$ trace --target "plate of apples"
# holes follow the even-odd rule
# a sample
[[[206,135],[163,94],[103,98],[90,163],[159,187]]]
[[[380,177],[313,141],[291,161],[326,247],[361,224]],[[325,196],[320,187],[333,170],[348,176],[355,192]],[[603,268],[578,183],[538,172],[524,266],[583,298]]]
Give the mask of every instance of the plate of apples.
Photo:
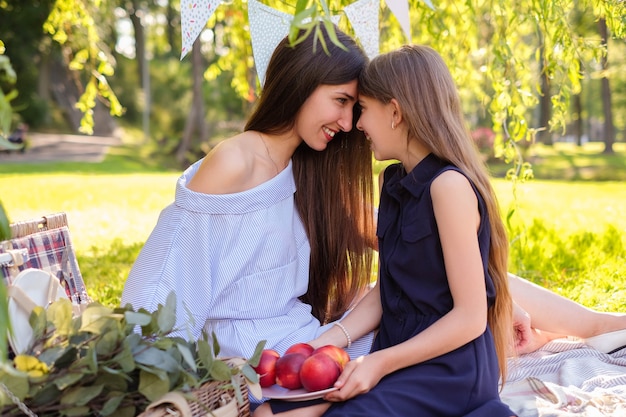
[[[316,349],[306,343],[297,343],[286,349],[285,354],[281,356],[273,349],[266,349],[262,351],[259,363],[254,369],[259,375],[259,381],[264,398],[277,399],[288,401],[303,401],[321,398],[328,393],[338,389],[333,386],[341,373],[346,363],[350,361],[348,353],[342,348],[332,345],[323,346]]]

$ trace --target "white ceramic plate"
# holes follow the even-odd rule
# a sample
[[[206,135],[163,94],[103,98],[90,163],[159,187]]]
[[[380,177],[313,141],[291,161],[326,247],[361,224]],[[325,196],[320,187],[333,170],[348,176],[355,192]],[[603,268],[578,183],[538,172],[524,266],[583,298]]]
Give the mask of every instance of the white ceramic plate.
[[[337,388],[333,387],[323,390],[311,392],[302,389],[290,390],[275,384],[266,388],[262,388],[263,397],[273,399],[277,399],[285,401],[291,401],[293,402],[311,400],[321,398],[328,393],[337,390]]]
[[[53,293],[56,293],[56,299],[63,298],[68,298],[64,289],[57,279],[48,272],[40,269],[29,268],[19,273],[14,280],[12,285],[20,287],[37,305],[47,307],[48,303],[48,285],[50,280],[54,280],[52,283],[56,288]],[[32,341],[33,333],[29,321],[30,313],[20,307],[13,298],[9,298],[8,307],[10,321],[14,333],[9,338],[13,351],[18,354],[23,352],[28,348]]]

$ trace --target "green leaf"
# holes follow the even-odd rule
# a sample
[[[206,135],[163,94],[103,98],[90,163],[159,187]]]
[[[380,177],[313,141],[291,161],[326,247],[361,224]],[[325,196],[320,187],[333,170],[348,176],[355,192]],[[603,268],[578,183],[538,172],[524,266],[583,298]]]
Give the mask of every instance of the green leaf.
[[[72,364],[71,368],[76,369],[84,369],[84,372],[93,374],[97,373],[98,369],[98,361],[95,349],[91,348],[82,351],[83,356],[77,361]]]
[[[151,367],[140,364],[137,364],[137,367],[140,371],[149,373],[153,374],[162,380],[167,380],[169,379],[169,375],[165,370],[154,367]]]
[[[210,370],[210,375],[216,380],[225,381],[229,381],[231,378],[231,369],[224,361],[220,360],[215,360]]]
[[[306,8],[309,2],[309,0],[297,0],[295,9],[295,13],[296,15]]]
[[[100,384],[104,385],[106,390],[111,391],[127,392],[128,388],[129,382],[134,382],[131,376],[124,373],[122,371],[116,370],[103,366],[101,368],[103,372],[99,374],[95,381],[96,384]]]
[[[169,355],[165,352],[155,348],[151,347],[140,351],[135,355],[135,362],[148,366],[153,366],[164,370],[168,372],[174,372],[180,369],[180,365]]]
[[[112,324],[111,320],[119,319],[120,317],[113,314],[112,310],[96,303],[91,303],[85,310],[80,317],[81,322],[80,331],[93,333],[96,334],[100,334],[109,329]]]
[[[206,341],[201,339],[197,341],[198,351],[198,356],[201,362],[206,369],[211,369],[213,361],[213,354],[212,350],[209,345]]]
[[[117,363],[121,367],[122,371],[129,373],[135,369],[135,360],[129,345],[125,343],[122,350],[113,358],[113,361]]]
[[[10,222],[6,212],[1,202],[0,203],[0,242],[11,238]]]
[[[17,397],[23,400],[29,392],[29,383],[27,374],[19,371],[14,368],[8,363],[2,363],[0,366],[0,383],[4,383],[11,392]],[[0,399],[5,399],[4,394],[0,389]],[[11,402],[7,397],[7,401]]]
[[[177,343],[176,346],[185,362],[194,372],[198,369],[197,368],[195,360],[191,351],[187,345],[181,343]]]
[[[32,398],[32,405],[36,406],[45,404],[54,403],[58,403],[59,398],[60,394],[60,390],[53,384],[49,384],[44,386],[38,391],[36,391],[34,395],[31,392]]]
[[[216,357],[218,356],[220,352],[220,348],[218,340],[216,335],[215,332],[212,332],[213,350],[214,356]]]
[[[176,295],[174,292],[170,292],[166,300],[165,304],[158,312],[157,322],[159,329],[162,334],[166,334],[171,332],[174,327],[176,320]]]
[[[151,373],[141,371],[138,391],[142,394],[151,402],[157,400],[168,392],[169,392],[170,388],[169,380],[167,378],[164,380],[155,375]]]
[[[78,372],[72,373],[67,373],[53,380],[53,382],[57,387],[61,391],[66,390],[65,389],[79,381],[86,376],[85,374]]]
[[[253,354],[248,360],[247,362],[252,366],[257,366],[259,363],[262,352],[265,347],[266,343],[266,340],[261,340],[257,345]]]
[[[47,326],[46,310],[40,306],[36,306],[33,310],[29,318],[29,324],[31,325],[33,332],[33,340],[40,340],[43,336],[44,333]]]
[[[95,346],[97,354],[105,357],[109,357],[116,350],[118,346],[118,342],[120,335],[119,329],[110,330],[103,334],[101,336],[96,342]]]
[[[253,383],[258,383],[259,381],[259,376],[255,370],[254,370],[250,364],[245,364],[241,367],[241,371],[243,375],[244,375],[246,379]]]
[[[73,327],[72,320],[73,317],[72,304],[68,299],[62,298],[48,306],[47,313],[48,320],[53,323],[57,334],[62,336],[69,335],[72,331]]]
[[[317,8],[314,4],[312,6],[302,11],[297,13],[292,20],[290,26],[288,37],[291,46],[295,46],[297,44],[303,41],[307,37],[311,30],[315,25],[315,18],[317,14]],[[307,29],[306,33],[298,39],[298,35],[301,29]]]
[[[73,405],[82,406],[87,404],[101,393],[103,389],[103,385],[96,385],[92,386],[80,387],[71,388],[67,390],[63,391],[60,400],[60,404],[68,404]]]
[[[235,392],[235,396],[238,403],[238,404],[242,404],[244,400],[241,390],[240,383],[239,385],[240,379],[237,377],[233,376],[231,379],[231,384]]]
[[[147,325],[151,322],[152,316],[148,314],[138,312],[128,311],[124,313],[125,319],[129,324],[143,326]]]
[[[142,340],[141,336],[135,333],[131,333],[124,339],[123,344],[126,347],[132,351],[133,350],[142,342]]]
[[[60,413],[62,416],[73,417],[82,417],[88,415],[89,415],[90,408],[87,406],[82,406],[80,407],[74,407],[61,410]]]
[[[325,16],[322,21],[331,40],[335,45],[347,52],[348,48],[340,42],[337,36],[334,25],[330,19],[330,18]]]
[[[43,350],[39,356],[39,360],[47,364],[49,367],[57,361],[60,356],[64,354],[67,348],[58,345],[56,346],[52,346],[47,348]]]
[[[101,410],[99,411],[102,416],[108,416],[113,414],[117,409],[121,403],[124,398],[123,394],[113,396],[106,401],[103,406]]]
[[[134,417],[136,416],[138,412],[134,406],[126,406],[121,408],[120,408],[116,411],[115,416],[116,417]]]
[[[57,349],[52,350],[60,352],[58,356],[54,361],[54,367],[58,369],[64,369],[69,367],[73,362],[77,360],[78,356],[78,350],[73,346],[69,346],[61,351]]]

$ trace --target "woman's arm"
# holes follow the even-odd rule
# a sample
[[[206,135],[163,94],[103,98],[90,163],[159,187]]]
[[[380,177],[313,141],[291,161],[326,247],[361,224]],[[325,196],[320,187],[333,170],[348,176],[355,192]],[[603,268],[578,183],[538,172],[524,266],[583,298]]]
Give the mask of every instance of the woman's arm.
[[[373,289],[368,292],[341,322],[344,327],[349,334],[352,341],[356,340],[378,328],[382,312],[382,308],[380,300],[380,294],[379,283],[377,282]],[[333,326],[317,338],[309,342],[315,348],[329,344],[344,347],[348,344],[348,340],[342,329],[337,326]]]

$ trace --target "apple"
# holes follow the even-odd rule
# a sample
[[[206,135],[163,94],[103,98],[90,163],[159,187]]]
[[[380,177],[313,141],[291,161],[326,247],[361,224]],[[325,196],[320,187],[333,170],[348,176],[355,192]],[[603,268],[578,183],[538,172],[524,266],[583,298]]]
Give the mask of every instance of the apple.
[[[324,353],[319,353],[309,356],[303,363],[300,370],[300,379],[303,387],[309,392],[323,390],[332,387],[341,373],[340,367],[333,358]]]
[[[334,345],[326,345],[318,348],[313,351],[313,355],[319,353],[323,353],[334,359],[342,372],[346,364],[350,361],[350,357],[348,353],[344,349]]]
[[[275,384],[275,376],[276,378],[275,365],[280,357],[279,353],[272,349],[266,349],[262,351],[259,362],[257,366],[253,368],[259,376],[259,383],[261,387],[269,387]]]
[[[313,353],[314,349],[310,344],[306,343],[296,343],[288,348],[285,353],[287,354],[290,353],[301,353],[305,355],[307,357],[311,355]]]
[[[278,359],[275,365],[276,379],[276,384],[287,389],[298,389],[302,387],[302,384],[300,378],[300,370],[303,363],[307,358],[304,354],[295,352],[296,353],[287,353]]]

